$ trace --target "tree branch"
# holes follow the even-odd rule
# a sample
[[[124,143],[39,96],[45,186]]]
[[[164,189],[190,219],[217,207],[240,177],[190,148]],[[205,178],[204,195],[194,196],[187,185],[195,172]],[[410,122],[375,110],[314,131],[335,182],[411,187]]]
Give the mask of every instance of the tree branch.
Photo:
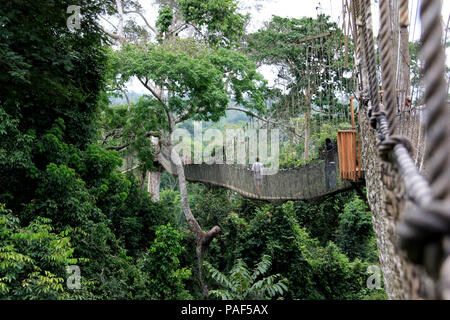
[[[292,133],[298,137],[304,137],[295,132],[295,128],[285,125],[283,123],[272,120],[262,117],[255,113],[249,110],[239,107],[235,104],[233,105],[228,107],[227,110],[234,110],[246,113],[247,114],[258,119],[267,123],[278,125],[285,127],[287,129]]]
[[[129,112],[131,108],[131,105],[130,100],[126,91],[122,89],[119,90],[122,92],[126,99],[127,103],[127,111]]]
[[[208,286],[203,282],[202,269],[202,265],[203,257],[207,250],[212,240],[221,232],[221,228],[219,226],[215,226],[207,232],[203,231],[192,212],[190,208],[187,190],[187,186],[185,177],[184,168],[179,154],[175,150],[173,146],[169,146],[172,159],[176,167],[177,174],[179,183],[178,183],[180,191],[181,205],[190,229],[196,237],[196,253],[198,261],[199,279],[204,297],[208,298]]]
[[[126,42],[126,38],[122,36],[115,32],[111,32],[102,27],[103,32],[109,36],[110,37],[118,41],[122,44]]]
[[[287,60],[288,63],[291,67],[292,68],[296,71],[297,71],[298,75],[301,76],[302,74],[302,73],[288,57]]]
[[[196,30],[198,34],[204,38],[205,37],[200,29],[196,26],[194,24],[188,23],[188,25],[192,27]]]
[[[120,172],[123,174],[124,174],[128,172],[132,171],[138,168],[139,168],[140,165],[138,165],[140,164],[136,165],[133,167],[123,171]]]
[[[327,32],[325,33],[324,33],[317,35],[307,37],[297,40],[296,44],[298,44],[312,40],[317,39],[331,35],[331,32]]]
[[[148,84],[148,80],[144,81],[138,77],[138,79],[142,84],[145,88],[146,88],[152,93],[154,97],[160,101],[165,108],[167,108],[167,106],[165,102],[163,100],[161,96],[157,93],[155,88],[153,88]]]
[[[120,138],[121,136],[116,135],[123,129],[118,128],[120,129],[114,129],[110,132],[105,134],[102,138],[101,136],[102,145],[104,145],[107,141],[108,138],[112,137],[116,138]]]
[[[174,120],[175,124],[179,123],[185,120],[185,117],[192,111],[192,107],[190,107],[184,111],[180,114],[175,117]],[[198,112],[203,112],[204,110],[204,108],[200,108],[199,107]]]
[[[106,150],[113,150],[118,151],[122,150],[126,148],[130,145],[131,145],[131,142],[128,142],[119,146],[107,146],[103,148]]]
[[[107,19],[102,16],[100,16],[100,18],[107,22],[109,24],[116,30],[117,30],[117,27],[111,22]]]
[[[158,33],[156,29],[150,25],[146,18],[145,17],[141,12],[137,11],[124,11],[125,15],[126,14],[134,13],[139,15],[144,21],[144,22],[149,29],[156,35],[158,35]]]
[[[121,145],[117,146],[107,146],[103,148],[106,150],[112,150],[119,151],[124,149],[128,147],[135,139],[135,137],[132,137],[131,140]],[[161,137],[161,133],[156,131],[149,131],[144,134],[144,137],[151,137],[151,136],[160,138]],[[118,138],[120,138],[119,136]]]
[[[124,23],[123,14],[123,9],[121,0],[115,0],[116,5],[119,17],[119,24],[117,28],[118,30],[118,34],[123,37],[123,27]]]
[[[174,30],[170,32],[170,35],[176,34],[180,32],[189,27],[190,26],[186,23],[184,23],[179,26],[174,28]]]

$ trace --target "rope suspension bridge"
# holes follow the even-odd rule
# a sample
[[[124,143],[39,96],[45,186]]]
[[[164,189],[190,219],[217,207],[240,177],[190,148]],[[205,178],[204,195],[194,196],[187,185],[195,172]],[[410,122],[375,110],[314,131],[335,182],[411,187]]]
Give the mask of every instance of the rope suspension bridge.
[[[248,198],[258,199],[272,201],[305,200],[317,198],[346,191],[354,188],[356,184],[362,183],[362,179],[352,182],[341,178],[339,167],[339,161],[336,148],[328,152],[327,158],[333,163],[329,164],[325,161],[319,159],[301,167],[286,170],[280,169],[276,173],[268,175],[263,175],[261,190],[258,192],[254,182],[254,174],[249,168],[242,166],[223,164],[184,164],[186,180],[193,182],[200,182],[222,187],[232,190]],[[176,169],[167,151],[161,151],[158,156],[158,160],[170,174],[176,175]]]
[[[184,164],[185,179],[192,182],[201,182],[230,189],[248,198],[272,201],[303,200],[314,199],[350,190],[360,186],[364,183],[360,154],[360,144],[357,140],[357,134],[353,102],[354,98],[350,99],[349,109],[334,93],[342,93],[349,88],[356,89],[356,76],[345,77],[345,73],[350,73],[352,67],[349,61],[349,44],[350,22],[343,21],[343,32],[336,30],[331,32],[323,30],[328,21],[322,15],[317,29],[309,30],[318,34],[308,36],[296,41],[295,46],[303,46],[306,51],[306,70],[298,70],[289,58],[286,63],[294,68],[296,76],[307,79],[308,90],[304,91],[289,81],[284,85],[286,93],[282,94],[280,90],[275,90],[275,102],[279,106],[271,110],[277,119],[283,119],[289,122],[294,115],[306,114],[304,124],[306,133],[302,136],[308,139],[312,134],[320,132],[322,125],[326,122],[337,128],[341,125],[351,121],[352,125],[351,129],[338,131],[338,146],[328,153],[325,161],[323,153],[320,159],[309,160],[307,164],[289,169],[280,169],[274,174],[264,175],[260,191],[256,188],[252,171],[248,167],[225,164]],[[158,155],[158,161],[169,174],[177,175],[176,167],[171,160],[170,152],[162,147]],[[331,55],[332,50],[344,60],[342,64],[336,63],[336,57]],[[293,141],[298,144],[299,128],[298,126]],[[286,70],[281,70],[280,74],[286,75]],[[308,159],[308,149],[304,155]],[[254,126],[253,120],[248,125]]]

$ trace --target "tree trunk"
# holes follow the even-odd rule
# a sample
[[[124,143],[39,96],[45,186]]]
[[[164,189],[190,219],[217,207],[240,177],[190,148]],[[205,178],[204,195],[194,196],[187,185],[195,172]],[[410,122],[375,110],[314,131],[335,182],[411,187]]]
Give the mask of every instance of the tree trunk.
[[[160,200],[160,190],[161,172],[159,171],[152,171],[148,172],[148,189],[147,189],[151,196],[151,201],[156,202]]]
[[[214,226],[208,233],[204,232],[191,212],[188,199],[187,188],[183,164],[179,155],[171,145],[169,149],[171,153],[171,161],[175,164],[178,178],[181,200],[182,208],[190,228],[196,239],[196,253],[198,262],[199,280],[204,298],[208,298],[209,291],[206,285],[203,281],[202,270],[202,265],[203,257],[207,250],[212,240],[221,232],[221,228],[218,226]]]
[[[145,183],[146,173],[147,173],[146,171],[142,171],[140,181],[140,189],[143,190],[144,190]]]
[[[147,189],[148,191],[151,195],[151,199],[154,203],[155,202],[159,201],[160,197],[160,191],[161,173],[161,169],[160,171],[161,166],[158,164],[156,164],[157,168],[157,170],[149,172]],[[152,136],[150,138],[153,148],[156,154],[160,152],[160,147],[159,142],[160,144],[159,138]]]

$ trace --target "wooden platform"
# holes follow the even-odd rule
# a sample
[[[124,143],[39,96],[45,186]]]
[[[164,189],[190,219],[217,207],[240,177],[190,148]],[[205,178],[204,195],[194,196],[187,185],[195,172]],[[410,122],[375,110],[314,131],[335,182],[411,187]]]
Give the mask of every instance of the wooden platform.
[[[357,139],[357,130],[342,130],[338,132],[338,151],[339,159],[340,167],[339,165],[341,179],[347,180],[354,181],[360,180],[363,176],[363,170],[361,167],[361,149],[359,141]]]

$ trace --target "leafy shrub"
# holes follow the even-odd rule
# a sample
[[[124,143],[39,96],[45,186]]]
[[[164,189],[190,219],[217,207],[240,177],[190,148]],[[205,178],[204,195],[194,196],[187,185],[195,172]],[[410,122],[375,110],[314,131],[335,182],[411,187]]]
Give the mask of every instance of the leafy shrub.
[[[339,214],[339,225],[336,232],[336,243],[350,259],[359,258],[364,259],[368,259],[372,261],[376,261],[377,257],[372,253],[376,253],[375,241],[372,223],[371,213],[368,209],[367,205],[359,198],[356,195],[354,198],[345,204],[343,212]]]
[[[5,208],[4,204],[0,204],[0,299],[55,299],[66,290],[64,282],[66,275],[66,267],[79,261],[73,257],[74,249],[70,243],[69,230],[58,234],[53,231],[50,219],[42,218],[37,218],[24,228],[20,227],[18,218]]]
[[[184,281],[188,279],[191,275],[191,270],[185,267],[181,268],[179,257],[185,249],[181,246],[182,234],[175,230],[170,224],[159,226],[156,232],[156,237],[153,243],[147,252],[137,261],[137,265],[142,271],[141,275],[135,279],[135,286],[138,288],[136,298],[157,299],[190,299],[191,297],[185,287]]]
[[[271,257],[267,255],[263,255],[260,261],[252,271],[248,270],[247,264],[241,259],[238,258],[227,276],[205,261],[204,265],[213,280],[219,285],[221,289],[210,290],[209,294],[213,297],[219,298],[223,300],[258,300],[269,299],[277,296],[281,298],[287,290],[287,279],[281,278],[280,274],[263,277],[271,267]]]

